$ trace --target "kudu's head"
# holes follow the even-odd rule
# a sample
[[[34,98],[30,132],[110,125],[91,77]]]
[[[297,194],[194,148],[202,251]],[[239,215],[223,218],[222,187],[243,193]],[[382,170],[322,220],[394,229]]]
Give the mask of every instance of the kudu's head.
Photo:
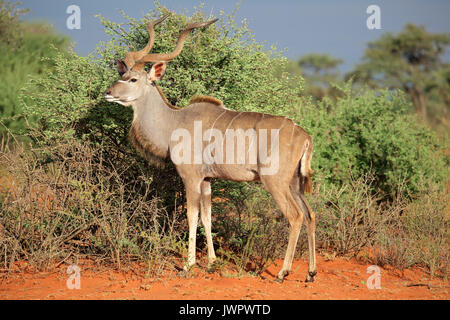
[[[193,30],[197,28],[209,26],[210,24],[215,23],[218,19],[207,22],[190,24],[181,33],[174,51],[168,54],[148,54],[153,47],[155,36],[154,27],[166,19],[171,14],[168,14],[157,20],[150,22],[147,27],[149,38],[148,44],[142,50],[135,52],[128,52],[123,60],[117,59],[118,72],[122,78],[105,91],[105,99],[110,102],[115,102],[125,106],[129,106],[134,102],[140,99],[145,93],[150,86],[154,85],[154,81],[160,80],[163,76],[165,72],[167,64],[181,53],[186,39],[189,33]],[[146,64],[151,62],[155,63],[147,74],[144,68]]]

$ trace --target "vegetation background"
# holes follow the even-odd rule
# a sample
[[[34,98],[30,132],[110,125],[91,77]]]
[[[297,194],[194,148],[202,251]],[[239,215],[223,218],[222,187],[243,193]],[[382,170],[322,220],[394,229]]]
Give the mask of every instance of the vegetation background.
[[[160,85],[171,103],[183,107],[196,94],[211,95],[222,100],[228,108],[288,116],[308,131],[314,139],[314,191],[309,199],[318,217],[317,237],[319,249],[324,255],[353,257],[402,269],[415,265],[425,267],[432,276],[447,277],[449,264],[449,103],[450,69],[443,56],[450,43],[450,34],[431,34],[425,28],[409,24],[399,34],[387,34],[369,44],[361,62],[348,74],[340,75],[337,68],[342,61],[329,55],[311,54],[290,62],[274,47],[269,53],[253,37],[245,22],[237,23],[232,15],[221,13],[219,23],[192,35],[180,56],[171,63]],[[186,257],[186,230],[183,186],[171,162],[160,168],[146,162],[129,143],[128,133],[133,111],[104,101],[102,92],[119,77],[113,62],[130,48],[141,48],[147,42],[146,21],[168,12],[161,4],[139,21],[123,14],[129,23],[121,24],[99,17],[112,40],[99,45],[92,55],[83,57],[74,53],[67,38],[57,34],[45,23],[24,23],[19,16],[25,12],[13,4],[0,0],[0,59],[3,67],[0,94],[1,137],[0,164],[0,268],[13,270],[24,259],[37,271],[69,259],[91,258],[120,268],[133,261],[145,262],[152,276],[175,266]],[[260,273],[284,252],[287,236],[287,224],[268,193],[258,184],[215,181],[213,185],[213,230],[220,266],[231,265],[240,272]],[[171,51],[178,33],[188,22],[209,19],[199,8],[192,16],[175,13],[156,29],[158,37],[153,50],[158,53]],[[298,255],[305,254],[305,237],[300,237]],[[199,250],[205,251],[204,234],[199,232]]]

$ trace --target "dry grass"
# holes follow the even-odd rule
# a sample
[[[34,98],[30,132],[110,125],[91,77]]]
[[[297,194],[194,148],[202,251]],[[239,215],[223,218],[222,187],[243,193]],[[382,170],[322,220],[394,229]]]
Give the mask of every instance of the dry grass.
[[[70,257],[87,257],[112,262],[118,269],[125,263],[131,261],[145,261],[153,271],[167,267],[168,262],[165,257],[180,249],[180,238],[178,225],[181,219],[176,213],[169,213],[162,207],[158,198],[152,195],[148,178],[143,171],[130,180],[129,172],[134,164],[125,162],[119,166],[108,158],[101,147],[94,148],[74,141],[49,148],[25,150],[19,147],[12,149],[4,145],[0,154],[3,177],[7,177],[8,184],[1,191],[0,226],[0,264],[3,269],[11,270],[17,261],[25,260],[37,270],[43,270]]]

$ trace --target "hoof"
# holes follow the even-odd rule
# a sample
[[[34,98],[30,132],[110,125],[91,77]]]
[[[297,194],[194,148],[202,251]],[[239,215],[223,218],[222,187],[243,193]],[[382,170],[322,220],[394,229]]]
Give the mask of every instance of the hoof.
[[[312,271],[314,272],[308,272],[305,282],[314,282],[314,278],[317,274],[317,271]]]
[[[285,277],[289,275],[289,271],[280,271],[280,272],[277,276],[276,280],[275,281],[279,283],[283,283]]]
[[[194,265],[190,266],[184,266],[182,270],[180,271],[180,275],[183,277],[187,277],[191,272],[193,269]]]
[[[187,278],[189,274],[189,272],[183,269],[184,270],[179,271],[179,276],[182,278]]]
[[[218,265],[217,261],[214,262],[209,264],[208,265],[208,266],[206,270],[206,272],[212,274],[210,273],[215,273],[217,271]]]
[[[284,279],[281,279],[277,277],[274,281],[281,284],[284,282]]]

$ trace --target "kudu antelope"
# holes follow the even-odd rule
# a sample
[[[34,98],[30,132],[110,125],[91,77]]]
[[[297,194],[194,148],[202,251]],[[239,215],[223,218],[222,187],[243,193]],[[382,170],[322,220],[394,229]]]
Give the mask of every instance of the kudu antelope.
[[[309,267],[306,281],[313,281],[316,274],[315,249],[315,216],[303,194],[312,190],[310,164],[313,148],[312,139],[303,129],[287,118],[252,112],[238,112],[225,108],[221,102],[211,97],[203,96],[192,98],[188,107],[180,108],[172,106],[155,83],[163,77],[167,64],[181,53],[185,40],[191,30],[208,26],[218,20],[201,23],[190,24],[180,35],[174,51],[168,54],[149,54],[154,42],[154,26],[168,17],[148,23],[149,41],[145,48],[136,52],[128,52],[123,60],[117,60],[118,69],[121,79],[112,85],[105,93],[105,100],[134,108],[134,117],[130,132],[130,137],[135,147],[145,156],[164,158],[171,157],[178,173],[184,182],[187,202],[187,216],[189,227],[189,240],[187,269],[195,264],[196,254],[196,234],[199,210],[206,234],[209,265],[216,261],[211,232],[211,179],[218,178],[242,182],[260,181],[272,195],[290,224],[289,240],[283,265],[275,280],[281,282],[290,271],[300,230],[304,219],[307,227],[309,251]],[[179,139],[184,134],[188,135],[182,145],[184,148],[181,153]],[[154,63],[148,74],[143,67],[150,62]],[[267,141],[267,132],[271,131],[271,140]],[[223,152],[227,154],[226,162],[222,161]],[[190,144],[190,137],[194,137],[193,148]],[[211,148],[211,141],[215,139],[216,144]],[[174,132],[180,133],[174,140]],[[202,155],[209,159],[202,160]]]

